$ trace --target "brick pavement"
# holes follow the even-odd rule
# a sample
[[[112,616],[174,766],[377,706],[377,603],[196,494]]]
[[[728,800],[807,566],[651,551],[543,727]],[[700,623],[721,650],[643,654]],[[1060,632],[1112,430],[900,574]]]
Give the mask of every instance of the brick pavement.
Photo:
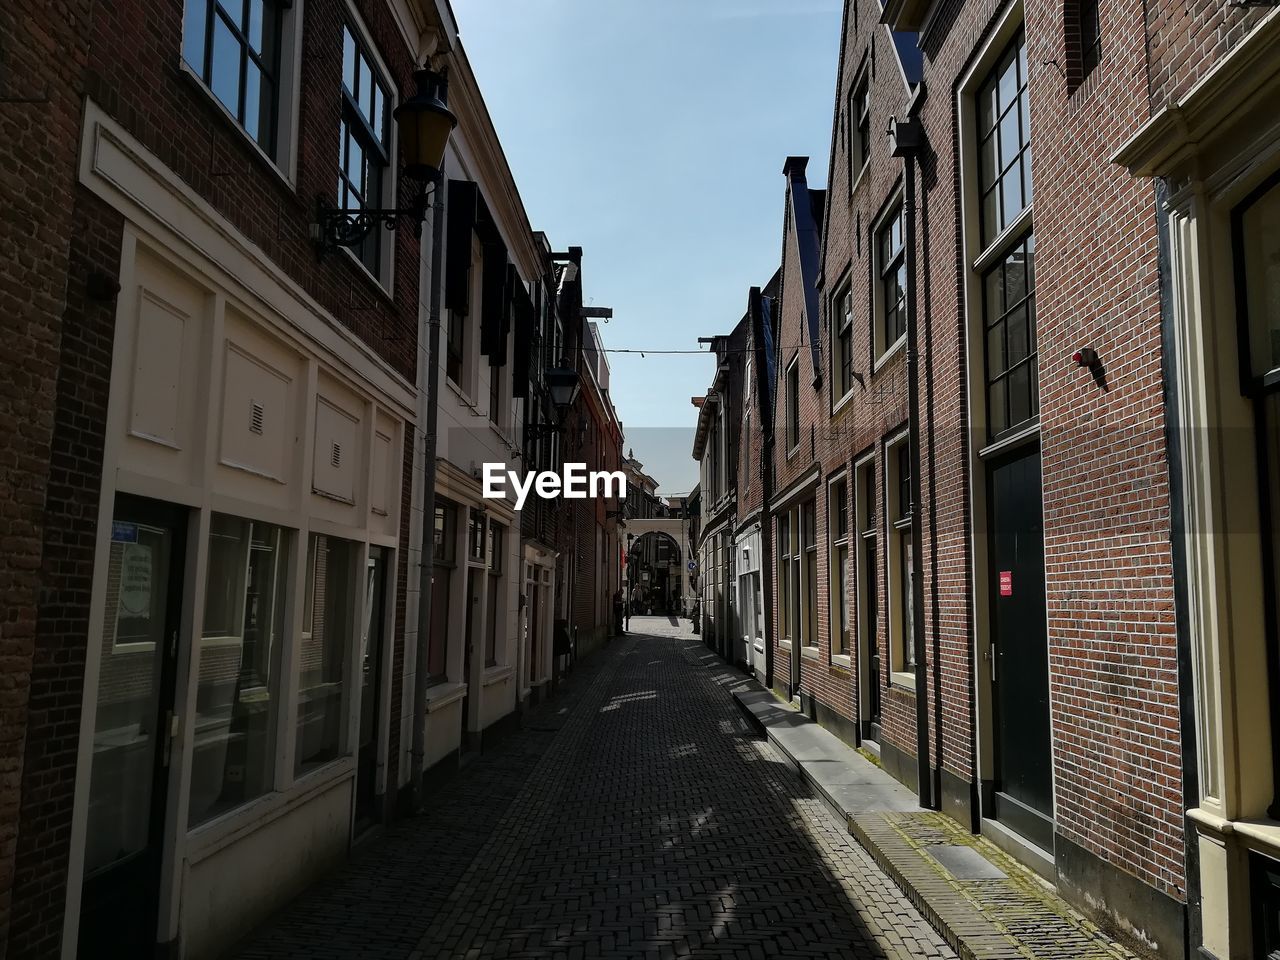
[[[472,958],[853,957],[952,957],[951,951],[773,748],[754,734],[726,690],[726,674],[686,627],[660,618],[634,618],[632,632],[581,663],[561,695],[529,713],[522,728],[435,793],[429,815],[393,826],[334,877],[305,895],[242,948],[242,958]]]

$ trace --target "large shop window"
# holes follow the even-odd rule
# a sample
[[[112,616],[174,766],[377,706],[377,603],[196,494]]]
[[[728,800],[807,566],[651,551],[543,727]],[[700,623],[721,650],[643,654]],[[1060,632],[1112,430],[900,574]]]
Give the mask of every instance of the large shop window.
[[[313,534],[309,543],[303,632],[300,656],[295,772],[301,773],[335,759],[342,754],[347,698],[346,672],[356,626],[356,602],[358,591],[358,545],[335,537]]]
[[[255,142],[272,158],[276,159],[283,4],[276,0],[187,0],[184,18],[183,57],[202,81]]]
[[[828,519],[830,530],[830,547],[831,645],[831,654],[836,655],[847,655],[850,648],[849,638],[850,626],[847,575],[849,564],[849,537],[850,529],[848,483],[843,476],[828,487]]]
[[[204,620],[199,655],[196,713],[188,822],[194,826],[272,790],[276,744],[275,717],[279,704],[279,654],[284,641],[286,597],[289,583],[289,546],[292,534],[274,525],[217,514],[211,520]]]
[[[458,507],[451,502],[436,500],[434,521],[434,546],[431,594],[430,628],[427,669],[431,682],[442,682],[446,680],[451,587],[454,570],[456,566]]]
[[[349,26],[343,25],[343,86],[338,183],[338,206],[345,209],[376,209],[389,205],[384,202],[384,179],[390,163],[390,104],[387,84],[364,45]],[[383,280],[383,242],[386,231],[378,224],[352,250],[374,277]]]

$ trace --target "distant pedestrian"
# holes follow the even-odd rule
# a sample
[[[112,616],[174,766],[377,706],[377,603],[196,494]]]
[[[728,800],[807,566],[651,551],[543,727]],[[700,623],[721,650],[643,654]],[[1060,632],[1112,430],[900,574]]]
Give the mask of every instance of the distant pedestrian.
[[[621,635],[624,631],[624,603],[621,590],[617,590],[613,596],[613,605],[615,625],[615,635]]]

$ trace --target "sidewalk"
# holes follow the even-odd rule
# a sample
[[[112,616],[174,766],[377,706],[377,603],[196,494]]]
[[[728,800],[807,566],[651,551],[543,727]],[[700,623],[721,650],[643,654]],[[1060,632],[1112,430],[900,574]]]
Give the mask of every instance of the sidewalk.
[[[753,679],[742,678],[731,690],[740,707],[792,765],[800,777],[813,787],[929,922],[963,959],[1032,958],[1036,960],[1133,960],[1137,956],[1114,941],[1055,894],[1043,880],[985,840],[974,835],[948,816],[919,808],[915,795],[865,756],[804,715],[781,702]]]

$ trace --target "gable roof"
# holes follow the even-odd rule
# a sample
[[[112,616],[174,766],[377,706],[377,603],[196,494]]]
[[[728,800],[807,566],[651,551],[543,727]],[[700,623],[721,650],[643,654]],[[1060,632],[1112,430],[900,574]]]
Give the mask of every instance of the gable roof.
[[[821,378],[819,293],[818,278],[821,267],[821,229],[826,191],[809,190],[805,173],[808,157],[788,157],[783,171],[788,181],[788,192],[791,221],[790,226],[799,262],[804,308],[809,337],[814,380]]]

